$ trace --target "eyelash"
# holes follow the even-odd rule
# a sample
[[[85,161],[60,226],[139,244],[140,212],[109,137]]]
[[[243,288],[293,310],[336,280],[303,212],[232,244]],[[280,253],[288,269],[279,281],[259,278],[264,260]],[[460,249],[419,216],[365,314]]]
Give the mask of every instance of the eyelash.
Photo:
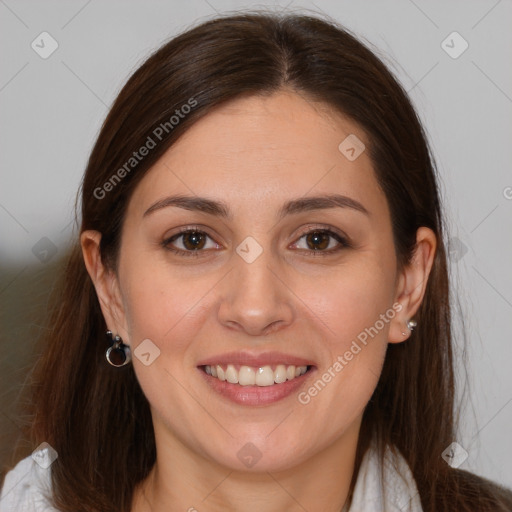
[[[349,248],[352,246],[345,237],[326,227],[317,227],[308,230],[300,235],[297,239],[297,242],[309,234],[314,233],[318,233],[328,235],[336,240],[340,245],[334,249],[326,250],[317,250],[300,249],[298,250],[309,252],[309,257],[323,257],[332,255],[345,248]],[[199,233],[205,235],[212,240],[214,240],[204,231],[195,227],[185,227],[177,233],[166,239],[162,242],[162,246],[167,250],[180,256],[191,257],[200,257],[202,252],[206,252],[204,249],[183,251],[183,250],[174,248],[170,246],[171,243],[187,233]]]

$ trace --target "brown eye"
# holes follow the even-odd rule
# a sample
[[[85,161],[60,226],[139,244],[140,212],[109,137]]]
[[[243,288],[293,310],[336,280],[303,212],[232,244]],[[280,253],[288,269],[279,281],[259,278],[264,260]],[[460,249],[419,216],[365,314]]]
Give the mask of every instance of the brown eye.
[[[303,234],[295,244],[295,248],[301,249],[315,253],[328,255],[337,252],[342,249],[350,246],[346,239],[345,239],[333,231],[325,229],[315,229]],[[301,242],[303,239],[305,243]]]
[[[306,235],[306,242],[309,248],[313,250],[321,250],[325,249],[329,246],[330,236],[324,232],[314,231]]]
[[[195,256],[204,255],[209,252],[208,249],[220,249],[220,247],[206,232],[196,229],[185,229],[180,232],[163,241],[162,246],[166,249],[179,255],[188,256]]]
[[[196,250],[201,249],[204,247],[206,240],[206,235],[203,233],[195,231],[190,231],[181,235],[183,242],[183,246],[188,250]]]

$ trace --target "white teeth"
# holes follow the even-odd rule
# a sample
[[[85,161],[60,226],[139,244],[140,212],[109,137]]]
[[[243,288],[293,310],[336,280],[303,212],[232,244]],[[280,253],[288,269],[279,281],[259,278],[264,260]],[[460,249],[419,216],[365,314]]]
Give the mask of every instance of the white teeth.
[[[282,383],[286,381],[287,380],[286,367],[285,365],[278,365],[275,370],[274,373],[274,381],[277,383]]]
[[[300,367],[296,367],[295,373],[295,377],[297,377],[306,373],[307,369],[307,367],[302,366]]]
[[[238,384],[244,386],[269,386],[282,383],[305,374],[307,370],[307,366],[299,366],[291,365],[287,366],[282,364],[277,365],[274,370],[268,365],[257,368],[243,365],[237,370],[233,364],[229,364],[224,368],[219,365],[205,365],[204,369],[207,374],[222,381],[227,381],[232,384]]]
[[[226,380],[230,383],[234,384],[238,383],[238,373],[234,367],[233,365],[228,365],[225,374]]]
[[[269,386],[274,384],[274,374],[270,366],[259,367],[256,373],[256,385],[261,386]]]
[[[256,381],[256,376],[255,371],[251,367],[245,366],[241,366],[239,371],[239,375],[238,380],[239,384],[243,386],[250,385],[255,385]]]

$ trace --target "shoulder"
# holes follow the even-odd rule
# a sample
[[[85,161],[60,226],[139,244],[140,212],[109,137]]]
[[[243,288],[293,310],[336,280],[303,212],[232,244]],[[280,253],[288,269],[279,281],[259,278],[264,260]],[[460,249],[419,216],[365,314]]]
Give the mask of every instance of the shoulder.
[[[0,494],[0,512],[59,512],[52,506],[51,497],[51,470],[47,460],[45,460],[46,454],[44,449],[35,452],[31,455],[22,460],[10,471],[6,474]]]
[[[493,512],[512,512],[512,490],[495,482],[466,470],[460,469],[454,470],[454,484],[456,488],[474,507],[467,510],[493,510]],[[451,494],[448,489],[446,494]]]
[[[382,461],[373,442],[362,461],[355,487],[352,506],[348,511],[375,510],[383,510],[397,512],[423,512],[421,496],[411,470],[402,454],[394,447],[386,446]],[[449,468],[432,481],[431,489],[435,489],[435,496],[426,501],[438,512],[456,510],[460,512],[480,512],[484,511],[501,512],[512,512],[512,490],[466,470]],[[428,490],[423,489],[424,494],[428,494]]]

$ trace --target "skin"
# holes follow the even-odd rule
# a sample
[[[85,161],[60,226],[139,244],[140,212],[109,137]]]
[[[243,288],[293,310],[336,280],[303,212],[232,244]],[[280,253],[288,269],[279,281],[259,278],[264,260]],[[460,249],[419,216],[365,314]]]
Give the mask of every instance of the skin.
[[[144,177],[129,202],[122,234],[120,256],[116,272],[104,267],[99,256],[100,232],[86,231],[81,236],[84,260],[97,291],[107,326],[134,350],[147,337],[159,348],[160,356],[148,367],[133,356],[134,371],[151,406],[157,447],[157,463],[147,479],[136,489],[132,511],[168,510],[249,511],[339,511],[345,503],[352,475],[362,413],[379,380],[387,344],[405,342],[410,334],[405,325],[420,307],[435,253],[436,239],[433,231],[421,227],[417,233],[417,247],[410,265],[398,270],[388,206],[365,151],[353,162],[343,156],[337,146],[351,133],[368,145],[366,134],[350,120],[285,89],[270,96],[238,99],[213,111],[190,128]],[[300,391],[306,389],[346,351],[358,334],[375,323],[396,302],[403,306],[385,326],[306,406],[298,402],[296,394],[271,405],[254,407],[234,404],[212,391],[196,367],[201,359],[234,350],[280,351],[313,360],[317,370]],[[369,215],[350,208],[334,208],[291,214],[279,220],[276,211],[289,199],[334,193],[342,194],[362,203]],[[178,193],[224,201],[233,213],[232,220],[171,206],[143,215],[150,206],[169,195]],[[209,236],[199,257],[179,256],[164,248],[161,243],[182,228],[197,226]],[[324,256],[304,234],[320,227],[347,235],[352,245]],[[256,239],[264,252],[249,264],[234,251],[248,235]],[[251,469],[243,466],[236,453],[248,442],[254,443],[262,457]],[[182,237],[173,241],[173,247],[184,250],[192,245]],[[325,251],[340,246],[335,238],[327,238]]]

